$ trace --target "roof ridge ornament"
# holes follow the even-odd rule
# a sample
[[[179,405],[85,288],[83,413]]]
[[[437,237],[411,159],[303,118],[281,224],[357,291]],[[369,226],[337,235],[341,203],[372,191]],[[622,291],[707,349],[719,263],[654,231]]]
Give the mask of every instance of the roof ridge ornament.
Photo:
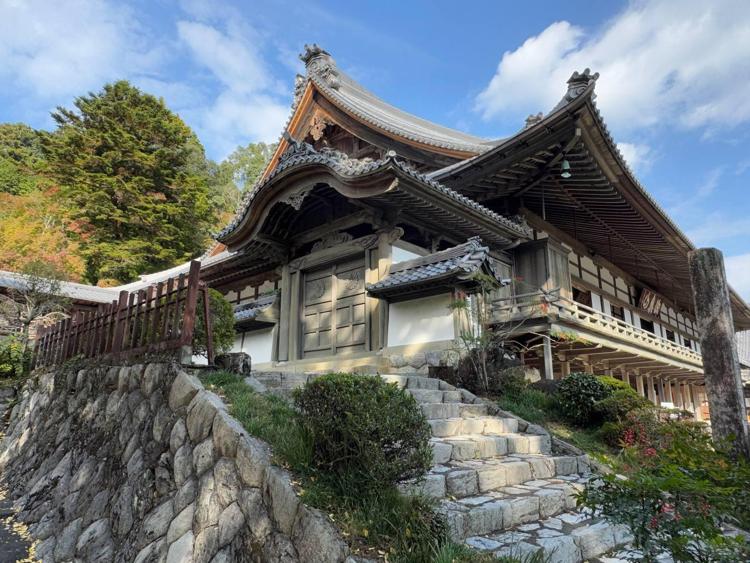
[[[317,44],[305,44],[304,51],[300,56],[306,67],[309,74],[314,74],[321,78],[330,88],[337,90],[340,86],[339,72],[335,62],[331,55]]]
[[[526,118],[525,123],[524,129],[527,129],[533,126],[542,121],[544,117],[542,112],[538,112],[537,114],[531,114]]]
[[[585,68],[583,72],[574,71],[573,73],[567,82],[568,86],[568,90],[565,96],[565,100],[569,102],[581,95],[588,87],[591,83],[595,83],[599,77],[599,73],[593,73],[592,75],[590,68]]]

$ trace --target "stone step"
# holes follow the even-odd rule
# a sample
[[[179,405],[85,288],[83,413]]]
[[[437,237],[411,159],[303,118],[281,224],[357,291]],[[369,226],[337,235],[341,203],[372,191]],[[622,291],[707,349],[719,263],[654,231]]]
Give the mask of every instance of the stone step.
[[[483,536],[504,531],[520,525],[544,519],[575,508],[577,493],[583,489],[587,478],[578,476],[567,479],[553,478],[535,480],[510,486],[501,487],[487,493],[468,496],[455,500],[443,500],[438,508],[446,517],[452,539],[458,542],[474,536]]]
[[[433,461],[437,464],[447,463],[449,461],[462,461],[492,458],[509,454],[548,454],[551,450],[551,443],[548,435],[541,435],[518,433],[509,433],[505,434],[479,434],[457,435],[441,438],[431,438],[431,443],[433,451]]]
[[[421,404],[428,403],[461,403],[461,394],[459,391],[426,389],[407,389],[407,392],[413,396],[417,402]]]
[[[427,420],[431,427],[433,437],[439,438],[470,434],[497,434],[518,433],[518,420],[511,418],[505,418],[489,416],[478,416],[480,417],[462,418],[462,417],[439,419],[433,419]]]
[[[423,480],[402,483],[400,489],[407,494],[419,494],[437,499],[449,497],[456,499],[500,490],[504,487],[537,482],[545,479],[556,478],[565,481],[577,481],[581,476],[589,475],[589,467],[585,457],[534,455],[510,455],[492,459],[464,461],[452,461],[433,467]]]
[[[449,402],[445,403],[441,402],[428,403],[426,402],[419,405],[428,420],[456,418],[463,418],[482,417],[488,415],[488,406],[485,404],[470,404],[454,402]]]
[[[585,511],[568,511],[549,518],[545,518],[533,523],[519,525],[510,530],[483,535],[470,536],[464,541],[467,545],[479,551],[492,554],[496,557],[514,557],[520,559],[535,557],[540,551],[545,561],[552,563],[580,563],[599,557],[627,544],[632,540],[632,536],[624,526],[612,524]]]

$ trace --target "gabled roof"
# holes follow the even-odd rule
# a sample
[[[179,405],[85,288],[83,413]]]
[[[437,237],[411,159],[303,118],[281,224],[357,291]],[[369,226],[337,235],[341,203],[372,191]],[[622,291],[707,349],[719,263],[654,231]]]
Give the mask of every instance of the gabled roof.
[[[307,77],[327,99],[341,110],[383,132],[412,142],[437,148],[473,154],[480,154],[490,149],[498,141],[491,141],[433,123],[401,110],[387,103],[366,89],[337,67],[336,63],[329,53],[317,45],[305,45],[305,51],[300,57],[306,65]]]
[[[273,324],[276,320],[280,294],[276,291],[262,295],[250,302],[237,307],[234,312],[234,316],[236,324],[247,328],[248,326],[259,327]]]
[[[417,171],[390,153],[383,159],[355,159],[334,150],[316,151],[310,144],[294,142],[282,156],[273,171],[246,195],[233,221],[215,237],[232,248],[242,245],[241,239],[252,236],[270,205],[283,202],[299,209],[311,186],[301,188],[296,185],[294,195],[281,193],[286,187],[279,185],[287,179],[314,177],[316,182],[327,183],[348,197],[370,200],[383,205],[403,208],[404,217],[410,214],[418,215],[422,220],[439,224],[443,231],[472,231],[492,241],[500,247],[509,246],[532,235],[529,227],[517,217],[510,218],[493,211]]]
[[[481,271],[496,276],[489,257],[489,248],[483,245],[480,237],[472,237],[467,242],[448,249],[425,256],[391,265],[389,274],[377,282],[366,286],[367,291],[373,295],[393,299],[409,297],[415,293],[427,292],[433,294],[446,291],[458,286],[471,286],[476,284],[472,276]]]
[[[110,303],[118,298],[118,294],[119,288],[105,288],[72,282],[59,281],[59,295],[77,301],[81,301],[91,303]],[[27,288],[29,279],[26,275],[14,272],[6,271],[0,271],[0,288],[7,288],[17,290],[22,290]]]

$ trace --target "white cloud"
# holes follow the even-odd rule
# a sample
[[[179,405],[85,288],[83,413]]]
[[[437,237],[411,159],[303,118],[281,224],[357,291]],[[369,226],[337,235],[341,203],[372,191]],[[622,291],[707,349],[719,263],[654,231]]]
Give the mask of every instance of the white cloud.
[[[750,236],[750,219],[746,218],[728,218],[722,213],[715,212],[710,214],[702,220],[700,224],[687,232],[690,239],[697,246],[704,246],[715,245],[720,241],[726,241],[732,239],[740,238],[745,239]]]
[[[633,171],[638,172],[644,171],[649,169],[653,162],[653,151],[649,145],[621,142],[617,145],[625,160]]]
[[[728,280],[730,284],[746,301],[750,302],[750,253],[741,255],[725,257],[725,264]]]
[[[128,8],[118,3],[109,3],[98,0],[74,0],[67,2],[23,1],[5,0],[0,3],[0,76],[26,94],[44,100],[55,100],[99,88],[105,82],[127,75],[150,71],[161,61],[164,54],[161,50],[155,49],[143,35],[134,13]]]
[[[224,157],[238,145],[259,140],[268,142],[277,141],[289,111],[289,94],[283,84],[274,78],[260,50],[256,47],[258,35],[253,28],[230,18],[222,24],[209,24],[203,21],[180,21],[177,25],[179,38],[189,50],[195,62],[215,77],[223,85],[208,106],[187,111],[197,119],[199,131],[212,147],[214,153]]]
[[[589,67],[601,73],[597,86],[598,102],[605,118],[618,131],[657,125],[665,121],[676,122],[683,126],[712,128],[735,125],[750,120],[750,12],[743,0],[682,0],[678,5],[672,0],[633,1],[597,33],[591,33],[566,21],[553,23],[539,34],[526,40],[518,49],[504,53],[495,74],[485,90],[477,96],[476,107],[486,119],[550,110],[564,94],[566,81],[573,71]]]

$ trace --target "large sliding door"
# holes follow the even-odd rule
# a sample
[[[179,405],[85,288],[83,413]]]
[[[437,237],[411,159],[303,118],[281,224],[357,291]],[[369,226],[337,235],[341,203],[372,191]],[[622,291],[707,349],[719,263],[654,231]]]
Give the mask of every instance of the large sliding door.
[[[306,271],[304,275],[302,326],[302,350],[305,357],[323,356],[364,350],[366,338],[365,307],[365,283],[364,258],[356,259]]]

